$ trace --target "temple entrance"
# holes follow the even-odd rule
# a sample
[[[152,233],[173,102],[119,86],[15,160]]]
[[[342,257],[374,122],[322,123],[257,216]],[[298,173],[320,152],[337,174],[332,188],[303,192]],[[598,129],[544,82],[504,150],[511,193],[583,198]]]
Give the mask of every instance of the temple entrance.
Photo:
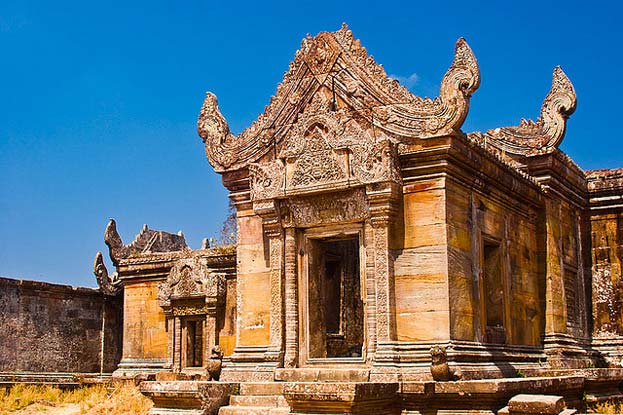
[[[307,360],[317,359],[348,358],[362,360],[364,337],[364,311],[360,273],[360,239],[358,234],[340,235],[321,237],[310,237],[306,238],[307,288],[307,299],[306,328],[306,338]]]
[[[182,327],[183,333],[182,355],[184,356],[184,367],[199,367],[203,366],[204,337],[203,335],[204,319],[200,319],[193,317],[188,317],[183,319]]]

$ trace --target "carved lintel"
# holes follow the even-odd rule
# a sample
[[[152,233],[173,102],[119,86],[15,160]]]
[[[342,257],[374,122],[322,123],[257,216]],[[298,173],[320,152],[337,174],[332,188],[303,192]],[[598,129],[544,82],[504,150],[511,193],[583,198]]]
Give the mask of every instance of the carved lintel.
[[[470,133],[469,137],[485,146],[491,146],[504,154],[524,156],[531,156],[552,153],[558,148],[564,137],[566,129],[566,120],[576,109],[577,99],[573,84],[558,65],[553,71],[551,88],[544,100],[541,109],[539,118],[535,121],[522,119],[518,126],[498,128],[483,133]]]
[[[101,252],[97,252],[94,262],[94,274],[96,277],[98,285],[104,294],[110,296],[117,295],[121,291],[122,287],[116,271],[109,277],[108,271],[103,261],[103,257]]]
[[[350,222],[361,222],[370,216],[365,189],[359,188],[344,192],[310,196],[290,199],[284,202],[290,212],[292,224],[297,227],[304,227],[321,224],[326,225],[326,224]]]

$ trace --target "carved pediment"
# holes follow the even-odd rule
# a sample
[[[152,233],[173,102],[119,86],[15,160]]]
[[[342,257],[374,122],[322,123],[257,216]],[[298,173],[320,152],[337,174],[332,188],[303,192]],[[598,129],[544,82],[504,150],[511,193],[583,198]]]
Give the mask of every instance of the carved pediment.
[[[576,110],[577,98],[573,85],[560,67],[556,67],[553,72],[551,88],[543,102],[539,116],[536,121],[522,119],[518,126],[498,128],[490,130],[485,133],[470,133],[469,137],[485,146],[491,146],[505,155],[530,156],[552,153],[558,148],[564,137],[566,130],[566,120]]]
[[[297,134],[301,126],[300,117],[305,113],[315,112],[319,114],[342,110],[351,113],[353,118],[361,118],[378,133],[386,135],[396,142],[409,143],[416,139],[456,133],[460,128],[468,112],[470,95],[479,87],[480,77],[478,65],[467,43],[462,38],[457,42],[454,61],[442,80],[439,97],[434,99],[416,97],[396,81],[387,76],[382,66],[378,65],[354,37],[349,29],[345,26],[337,32],[326,32],[304,39],[301,46],[271,101],[255,122],[238,136],[233,135],[219,110],[216,97],[208,92],[199,116],[198,131],[205,144],[207,158],[217,172],[233,171],[270,158],[274,159],[275,150],[289,137]],[[312,104],[325,96],[323,107]]]
[[[184,301],[200,299],[210,302],[219,303],[224,300],[225,281],[223,276],[212,273],[204,262],[200,258],[193,257],[179,259],[171,269],[166,281],[160,284],[158,297],[161,307],[170,307],[175,301]]]
[[[354,111],[346,109],[332,111],[325,108],[330,105],[329,98],[319,93],[305,109],[282,142],[275,146],[274,156],[268,157],[263,161],[249,164],[249,174],[253,201],[313,192],[319,190],[339,190],[382,181],[399,181],[397,144],[382,132],[377,132],[369,121]]]

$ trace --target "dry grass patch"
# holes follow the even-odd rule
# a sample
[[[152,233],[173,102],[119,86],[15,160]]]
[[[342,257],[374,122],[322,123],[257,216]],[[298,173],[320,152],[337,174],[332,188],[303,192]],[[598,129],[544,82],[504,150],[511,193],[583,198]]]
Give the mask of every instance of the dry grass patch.
[[[608,401],[602,402],[589,405],[586,411],[590,413],[601,414],[623,414],[623,401],[617,400],[610,400]]]
[[[132,384],[120,384],[110,388],[100,385],[79,388],[64,391],[58,388],[48,386],[16,385],[8,391],[0,388],[0,415],[21,415],[41,413],[54,414],[74,413],[88,415],[99,415],[146,414],[152,405],[151,401],[142,395],[136,386]]]

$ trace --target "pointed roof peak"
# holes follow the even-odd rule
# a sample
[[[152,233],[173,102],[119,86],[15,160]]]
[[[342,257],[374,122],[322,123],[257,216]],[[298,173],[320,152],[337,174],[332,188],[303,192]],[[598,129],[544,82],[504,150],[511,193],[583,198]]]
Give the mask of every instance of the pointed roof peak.
[[[301,45],[277,89],[263,113],[250,126],[237,136],[233,135],[218,108],[216,97],[208,92],[199,116],[198,131],[205,144],[207,158],[218,172],[238,169],[258,160],[270,151],[283,137],[319,91],[333,96],[333,105],[339,97],[341,105],[371,118],[376,126],[394,135],[401,141],[457,133],[467,114],[470,96],[480,85],[480,74],[477,62],[465,39],[461,38],[456,43],[454,60],[443,78],[439,97],[432,100],[415,96],[397,81],[389,77],[384,70],[354,37],[352,31],[345,24],[336,32],[321,32],[314,36],[308,35],[302,40]]]

